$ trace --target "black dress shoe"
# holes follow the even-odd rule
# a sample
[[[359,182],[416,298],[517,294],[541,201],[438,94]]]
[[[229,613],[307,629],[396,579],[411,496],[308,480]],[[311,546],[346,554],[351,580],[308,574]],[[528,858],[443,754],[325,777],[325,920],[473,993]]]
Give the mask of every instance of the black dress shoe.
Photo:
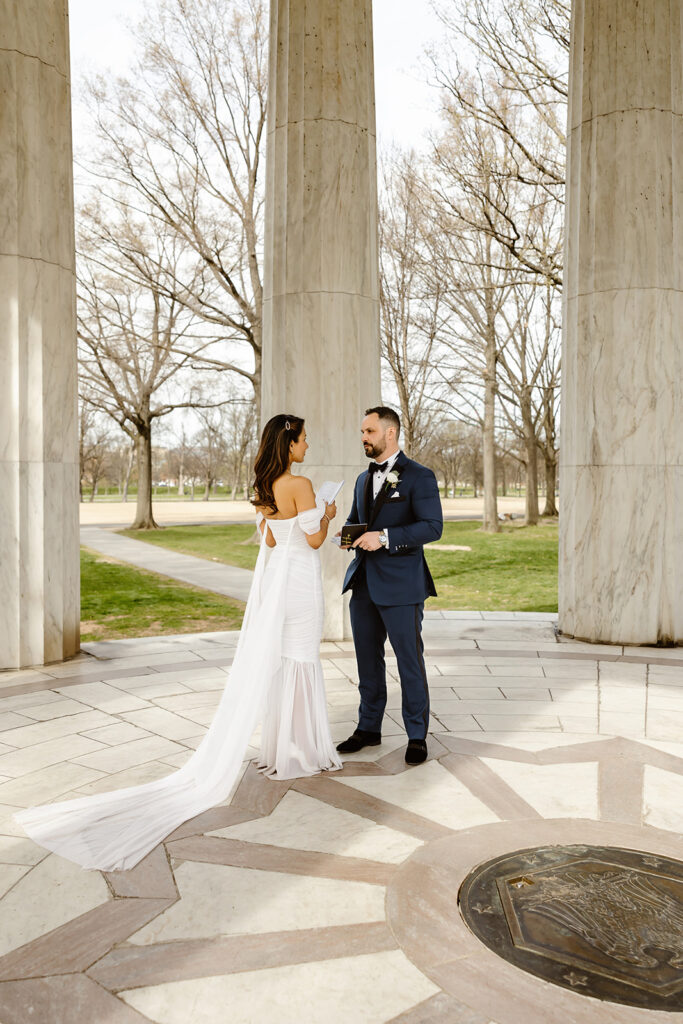
[[[426,760],[428,753],[426,741],[422,740],[409,740],[405,755],[405,760],[408,765],[417,765],[422,763]]]
[[[353,753],[357,752],[367,746],[375,746],[381,744],[381,733],[370,732],[357,729],[347,740],[343,741],[336,747],[337,751],[343,754]]]

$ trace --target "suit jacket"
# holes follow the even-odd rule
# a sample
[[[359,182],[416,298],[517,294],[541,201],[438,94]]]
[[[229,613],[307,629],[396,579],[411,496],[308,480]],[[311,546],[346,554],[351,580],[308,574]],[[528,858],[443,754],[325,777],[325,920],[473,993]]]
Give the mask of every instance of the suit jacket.
[[[436,478],[431,470],[408,458],[401,451],[392,469],[399,474],[399,481],[394,487],[385,482],[373,505],[371,476],[368,471],[361,473],[355,484],[353,505],[346,523],[351,524],[368,523],[368,531],[387,529],[389,536],[389,547],[370,552],[355,548],[355,557],[348,569],[344,581],[343,592],[353,588],[355,574],[364,566],[369,594],[375,604],[388,606],[423,603],[427,597],[436,595],[436,590],[424,556],[423,544],[440,539],[443,528],[442,508]]]

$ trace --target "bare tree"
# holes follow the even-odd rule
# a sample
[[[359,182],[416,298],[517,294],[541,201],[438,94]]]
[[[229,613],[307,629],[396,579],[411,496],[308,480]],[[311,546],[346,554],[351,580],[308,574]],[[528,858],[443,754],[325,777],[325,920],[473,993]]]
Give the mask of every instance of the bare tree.
[[[110,436],[110,431],[92,406],[85,400],[81,398],[79,410],[79,489],[80,501],[84,501],[83,492],[84,479],[89,478],[91,489],[90,502],[94,501],[97,485],[102,475],[109,452]]]
[[[243,485],[245,499],[249,497],[250,478],[258,440],[258,422],[254,404],[250,402],[234,402],[225,409],[224,421],[226,466],[233,500],[237,498],[238,489]]]
[[[103,79],[90,83],[99,145],[96,160],[87,162],[88,175],[103,195],[157,220],[171,239],[170,254],[185,253],[182,261],[169,257],[169,250],[161,249],[139,272],[148,272],[148,287],[162,295],[169,308],[183,308],[204,323],[208,331],[224,342],[222,352],[194,354],[196,365],[230,372],[251,383],[257,403],[260,399],[262,331],[262,286],[260,269],[263,201],[261,175],[266,112],[267,74],[267,15],[264,0],[157,0],[137,30],[140,60],[133,76],[107,81]]]
[[[216,339],[198,333],[195,315],[168,290],[168,275],[174,275],[183,260],[183,240],[165,233],[165,226],[153,218],[143,221],[126,207],[109,205],[106,215],[99,206],[84,210],[80,220],[78,329],[81,373],[91,405],[108,414],[127,433],[136,439],[138,463],[138,496],[134,528],[155,528],[152,507],[152,430],[154,421],[179,408],[208,408],[222,403],[203,399],[198,383],[190,384],[183,372],[210,350]],[[105,218],[109,225],[106,234],[100,229]],[[201,268],[195,266],[195,275],[201,274]]]
[[[511,156],[506,166],[499,168],[499,188],[487,197],[495,202],[497,216],[488,225],[499,246],[505,247],[524,273],[550,279],[558,289],[562,286],[562,230],[552,234],[536,231],[535,220],[526,216],[526,210],[548,206],[560,208],[556,219],[561,226],[564,199],[570,7],[570,0],[434,0],[434,7],[445,28],[441,44],[430,53],[434,79],[443,88],[445,102],[488,128],[503,141]],[[506,203],[510,176],[530,193],[525,207]],[[469,44],[469,53],[477,67],[476,86],[462,59],[463,43]],[[474,195],[479,190],[476,177],[469,184]]]
[[[442,480],[444,485],[444,497],[448,498],[451,487],[455,498],[458,485],[472,468],[472,438],[473,428],[457,420],[442,417],[433,423],[427,448],[430,464],[435,468],[438,478]]]
[[[554,472],[557,459],[555,428],[557,392],[560,362],[560,325],[556,308],[558,296],[551,282],[547,281],[544,289],[536,287],[537,282],[516,281],[513,286],[511,300],[502,311],[508,327],[506,344],[499,353],[499,393],[503,412],[513,432],[518,435],[523,444],[526,475],[526,523],[535,526],[539,517],[538,488],[538,455],[542,435],[546,462],[546,481],[550,474],[553,497],[555,484]]]
[[[438,336],[448,355],[439,361],[438,372],[447,388],[440,401],[458,418],[479,426],[482,435],[484,498],[484,530],[498,532],[495,425],[499,353],[507,341],[508,325],[503,314],[519,269],[506,247],[499,243],[491,227],[499,218],[501,172],[512,158],[507,144],[487,124],[452,106],[444,109],[444,131],[434,142],[430,183],[432,208],[429,239],[432,273],[441,280],[442,305],[449,315],[442,318]],[[508,175],[506,205],[514,205],[513,185]]]
[[[385,156],[382,166],[382,183],[379,226],[380,256],[380,321],[382,352],[394,388],[398,396],[402,423],[402,444],[408,455],[416,456],[423,450],[429,432],[435,385],[434,362],[436,357],[442,300],[440,279],[431,274],[428,264],[430,254],[423,237],[429,230],[425,217],[425,203],[421,194],[423,187],[418,160],[414,152],[404,153],[396,150]]]
[[[127,502],[129,485],[136,454],[136,442],[126,433],[122,442],[114,444],[109,455],[109,463],[113,476],[116,480],[118,489],[122,502]]]
[[[198,411],[197,415],[201,425],[193,440],[195,463],[200,470],[204,483],[203,501],[209,501],[212,490],[221,473],[226,461],[226,451],[222,410],[216,409]]]

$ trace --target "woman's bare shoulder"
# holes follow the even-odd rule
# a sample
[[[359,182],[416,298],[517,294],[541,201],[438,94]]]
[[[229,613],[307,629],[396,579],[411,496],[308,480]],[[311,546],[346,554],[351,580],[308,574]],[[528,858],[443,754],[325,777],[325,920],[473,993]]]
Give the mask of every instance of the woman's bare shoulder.
[[[307,477],[290,475],[281,477],[275,481],[274,486],[281,490],[283,494],[290,494],[294,495],[308,493],[314,490],[311,480]]]

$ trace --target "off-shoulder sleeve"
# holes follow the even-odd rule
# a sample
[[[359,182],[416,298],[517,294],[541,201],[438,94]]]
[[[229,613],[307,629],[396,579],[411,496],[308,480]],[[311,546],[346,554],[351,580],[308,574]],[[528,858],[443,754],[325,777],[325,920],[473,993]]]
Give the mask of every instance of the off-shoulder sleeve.
[[[325,510],[325,503],[321,501],[312,509],[299,513],[298,520],[302,530],[307,534],[312,535],[320,531],[321,520]]]
[[[264,519],[263,515],[260,511],[256,511],[256,528],[258,532],[259,536],[259,543],[264,538],[266,531],[261,529],[261,525]]]

